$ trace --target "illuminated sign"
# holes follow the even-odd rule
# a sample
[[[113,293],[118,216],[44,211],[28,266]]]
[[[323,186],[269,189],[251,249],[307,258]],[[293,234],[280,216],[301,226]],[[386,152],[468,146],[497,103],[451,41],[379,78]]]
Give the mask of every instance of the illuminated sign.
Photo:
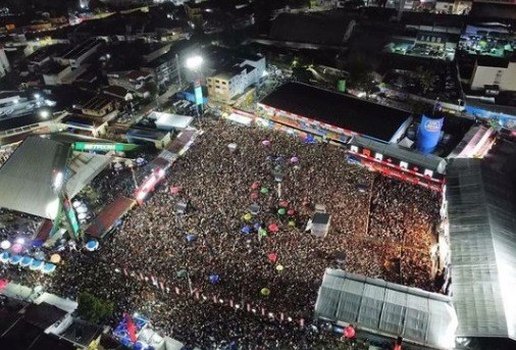
[[[199,80],[198,79],[195,83],[194,93],[195,95],[195,101],[196,105],[201,105],[203,104],[203,100],[202,87]]]
[[[127,144],[117,143],[113,144],[105,143],[95,143],[79,142],[75,142],[74,145],[74,149],[78,151],[125,151],[134,149],[136,146],[131,144]]]
[[[75,238],[78,238],[79,232],[80,227],[76,216],[72,206],[71,206],[70,202],[67,198],[63,198],[63,205],[65,210],[65,214],[72,229]]]
[[[442,126],[443,120],[444,119],[428,119],[425,124],[425,129],[429,132],[440,132]]]

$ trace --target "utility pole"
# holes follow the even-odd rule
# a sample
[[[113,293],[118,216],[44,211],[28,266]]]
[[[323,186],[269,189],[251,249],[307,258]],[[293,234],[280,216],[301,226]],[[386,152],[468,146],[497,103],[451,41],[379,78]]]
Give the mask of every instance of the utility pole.
[[[175,57],[176,61],[176,66],[178,78],[178,81],[180,88],[182,85],[181,71],[180,68],[179,57],[177,53],[176,53]]]

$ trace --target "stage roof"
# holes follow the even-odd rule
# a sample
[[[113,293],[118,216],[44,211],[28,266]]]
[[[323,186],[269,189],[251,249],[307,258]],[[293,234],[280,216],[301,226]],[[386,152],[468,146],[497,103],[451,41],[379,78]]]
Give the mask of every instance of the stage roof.
[[[449,297],[376,279],[369,278],[335,269],[327,269],[322,282],[315,307],[315,313],[316,317],[338,322],[342,322],[355,325],[360,329],[393,338],[400,336],[406,341],[438,349],[448,349],[454,346],[455,340],[455,332],[457,325],[457,317]]]
[[[410,117],[408,112],[369,102],[343,94],[329,91],[301,83],[286,83],[275,90],[264,98],[260,103],[267,106],[349,130],[380,140],[388,142]]]
[[[49,204],[57,202],[58,198],[52,187],[55,171],[65,172],[70,146],[37,136],[31,136],[24,141],[0,169],[0,207],[50,219],[56,214],[56,210],[50,210]]]
[[[516,282],[516,189],[516,143],[499,139],[485,159],[475,159],[457,158],[448,166],[447,187],[448,213],[449,220],[453,301],[457,311],[459,322],[458,336],[471,337],[495,337],[516,339],[516,300],[513,295]]]

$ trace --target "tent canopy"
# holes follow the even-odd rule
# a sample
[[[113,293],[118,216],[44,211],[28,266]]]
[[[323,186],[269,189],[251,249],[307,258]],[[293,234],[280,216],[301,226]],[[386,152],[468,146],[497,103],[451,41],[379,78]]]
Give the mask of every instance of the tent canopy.
[[[455,159],[448,168],[447,192],[450,239],[453,300],[459,319],[458,335],[466,337],[495,337],[516,339],[516,300],[513,295],[516,281],[516,184],[516,143],[500,139],[485,159]]]
[[[455,340],[455,332],[457,325],[457,318],[450,298],[439,294],[427,292],[420,289],[407,287],[377,279],[368,278],[336,269],[327,269],[320,288],[315,308],[316,317],[336,322],[341,322],[355,325],[359,328],[370,332],[393,338],[401,336],[408,342],[439,349],[447,349],[453,347]]]

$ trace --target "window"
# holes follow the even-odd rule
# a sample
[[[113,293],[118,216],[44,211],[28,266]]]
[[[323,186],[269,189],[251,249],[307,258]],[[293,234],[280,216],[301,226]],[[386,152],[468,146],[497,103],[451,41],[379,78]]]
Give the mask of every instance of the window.
[[[408,163],[403,161],[400,161],[399,166],[404,169],[408,169]]]
[[[352,145],[350,149],[351,149],[352,152],[357,153],[358,153],[358,147],[353,145]]]
[[[223,85],[227,85],[227,82],[226,81],[222,81],[222,83]]]
[[[220,80],[218,79],[215,80],[216,83],[220,83]]]
[[[426,176],[433,177],[433,171],[428,169],[425,169],[424,174]]]
[[[383,159],[383,155],[380,153],[375,153],[375,159],[378,159],[376,160],[382,161]]]

